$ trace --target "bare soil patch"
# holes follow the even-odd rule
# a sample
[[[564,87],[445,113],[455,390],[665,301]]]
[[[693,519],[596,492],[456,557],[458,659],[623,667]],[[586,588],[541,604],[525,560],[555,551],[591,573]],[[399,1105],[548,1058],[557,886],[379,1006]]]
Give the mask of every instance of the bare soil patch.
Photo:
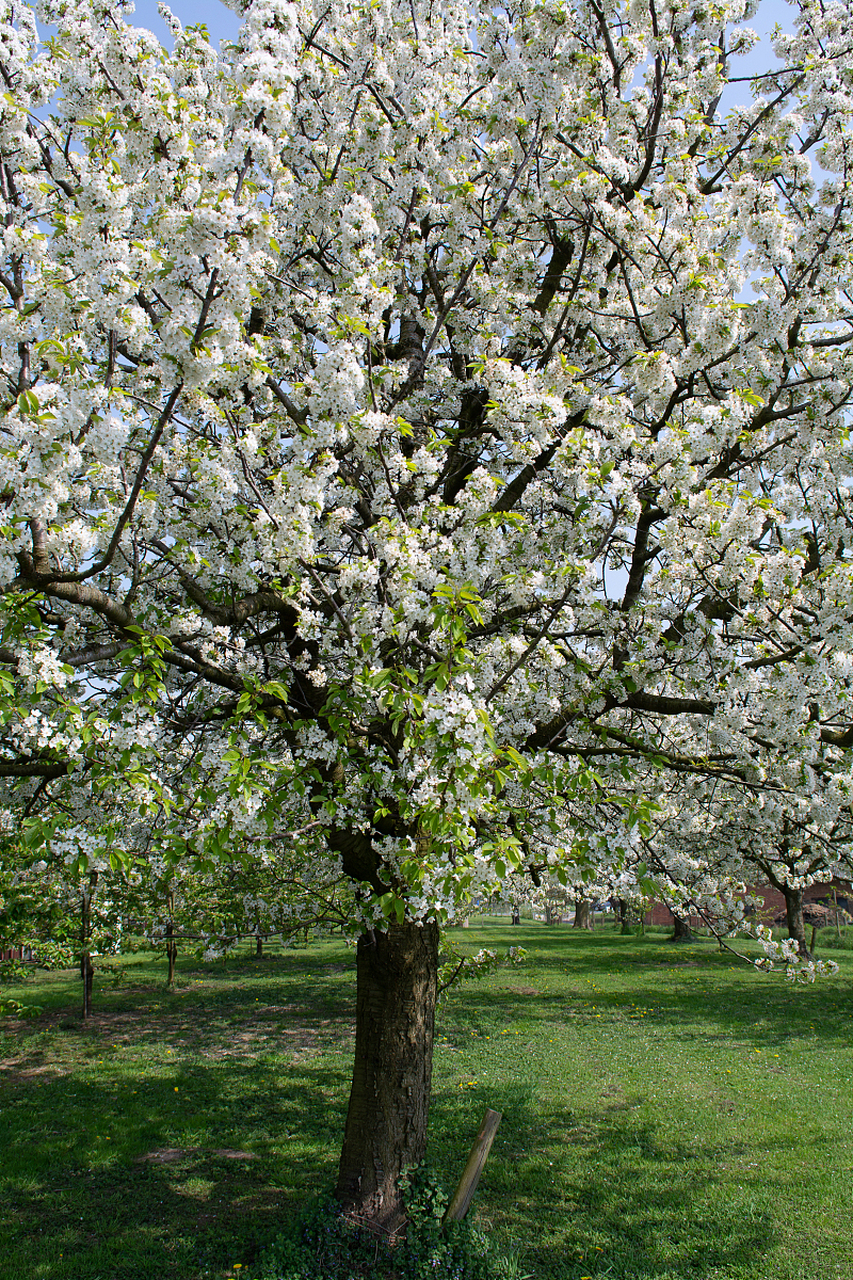
[[[213,1156],[223,1159],[239,1161],[252,1161],[258,1158],[255,1153],[229,1148],[220,1148],[210,1149],[198,1147],[185,1148],[175,1147],[165,1147],[156,1149],[135,1157],[134,1163],[167,1164],[172,1164],[187,1160]]]

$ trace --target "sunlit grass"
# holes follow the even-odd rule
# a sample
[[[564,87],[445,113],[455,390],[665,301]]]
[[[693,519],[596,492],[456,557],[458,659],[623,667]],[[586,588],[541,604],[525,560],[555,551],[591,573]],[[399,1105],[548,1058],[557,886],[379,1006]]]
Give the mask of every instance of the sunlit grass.
[[[737,963],[706,941],[675,947],[660,935],[638,938],[552,926],[476,925],[454,936],[461,947],[518,943],[529,949],[528,963],[467,984],[452,995],[439,1017],[429,1160],[452,1188],[486,1105],[504,1114],[475,1204],[479,1219],[537,1280],[847,1280],[853,1275],[853,1155],[852,956],[837,952],[841,977],[798,990]],[[0,1144],[0,1275],[3,1280],[144,1280],[163,1273],[178,1280],[250,1276],[257,1250],[313,1191],[333,1182],[348,1088],[354,987],[351,950],[332,940],[257,961],[249,956],[207,966],[181,961],[175,992],[164,990],[165,964],[147,955],[121,965],[120,982],[96,981],[95,1018],[85,1027],[76,1019],[80,986],[74,975],[50,975],[7,994],[45,1008],[38,1020],[1,1023]]]
[[[453,1087],[468,1111],[487,1104],[505,1112],[480,1197],[480,1214],[493,1220],[497,1235],[521,1239],[527,1269],[542,1277],[642,1280],[811,1280],[853,1277],[853,1246],[847,1226],[853,1206],[853,1163],[850,963],[838,979],[794,990],[780,977],[762,976],[705,942],[675,946],[660,935],[644,938],[530,926],[501,932],[531,951],[525,971],[507,970],[459,995],[443,1021],[435,1123],[446,1107],[453,1115]],[[445,1126],[449,1137],[458,1131],[458,1121]]]

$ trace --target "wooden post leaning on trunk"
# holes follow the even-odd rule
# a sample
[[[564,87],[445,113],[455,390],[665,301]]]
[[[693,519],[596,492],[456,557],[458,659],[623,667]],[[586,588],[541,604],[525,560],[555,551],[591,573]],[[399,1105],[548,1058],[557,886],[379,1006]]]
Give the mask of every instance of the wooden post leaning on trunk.
[[[466,1215],[475,1192],[493,1141],[503,1114],[487,1108],[472,1148],[464,1171],[457,1188],[442,1221],[462,1221]]]

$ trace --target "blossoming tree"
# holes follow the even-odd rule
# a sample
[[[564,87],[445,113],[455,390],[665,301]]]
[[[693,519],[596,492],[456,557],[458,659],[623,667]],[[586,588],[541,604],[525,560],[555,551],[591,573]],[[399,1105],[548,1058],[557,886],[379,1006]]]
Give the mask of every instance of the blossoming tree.
[[[742,789],[720,785],[710,801],[702,786],[683,785],[656,790],[656,809],[653,824],[642,843],[648,867],[675,912],[686,907],[702,912],[714,927],[741,923],[745,910],[756,918],[769,916],[761,898],[746,893],[746,885],[772,884],[783,896],[788,933],[804,963],[803,979],[813,958],[807,945],[804,918],[804,891],[809,885],[849,879],[853,870],[853,837],[850,804],[826,805],[827,784],[836,788],[841,781],[831,763],[814,754],[800,775],[789,779],[788,787],[776,787],[772,795],[746,796]],[[815,796],[817,777],[821,777],[823,794]]]
[[[250,857],[271,841],[286,849],[307,893],[346,880],[359,947],[355,1069],[337,1191],[344,1204],[381,1223],[395,1219],[398,1171],[423,1155],[429,1095],[439,926],[470,899],[536,862],[542,830],[568,832],[546,862],[620,862],[644,830],[658,776],[691,779],[710,805],[721,782],[765,806],[796,793],[804,821],[828,823],[849,805],[851,556],[847,408],[851,393],[851,4],[802,0],[793,34],[777,38],[778,68],[756,81],[754,102],[725,114],[720,97],[752,40],[745,0],[692,7],[677,0],[522,0],[508,5],[400,0],[361,5],[248,0],[240,39],[216,53],[201,30],[174,28],[172,52],[103,0],[45,0],[55,34],[41,42],[23,0],[2,0],[0,130],[2,435],[2,774],[9,808],[31,844],[64,842],[74,867],[127,848],[136,821],[167,860]]]

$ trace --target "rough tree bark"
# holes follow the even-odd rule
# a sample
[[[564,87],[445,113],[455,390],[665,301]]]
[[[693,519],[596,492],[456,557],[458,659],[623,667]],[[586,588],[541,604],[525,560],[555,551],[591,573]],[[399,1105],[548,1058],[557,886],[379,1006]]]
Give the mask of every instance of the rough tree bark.
[[[393,1235],[403,1220],[398,1184],[400,1172],[419,1163],[425,1154],[431,1082],[438,961],[438,930],[437,925],[391,924],[386,931],[361,936],[357,948],[357,981],[355,1063],[336,1193],[345,1211]]]
[[[174,908],[174,895],[170,892],[167,899],[167,906],[169,914],[169,919],[166,926],[166,951],[168,966],[167,987],[171,987],[174,982],[177,953],[177,942],[174,936],[174,922],[173,918]]]
[[[166,944],[166,950],[168,965],[167,986],[170,987],[174,984],[175,970],[178,950],[176,941],[173,936],[173,926],[169,923],[166,930],[167,943]]]
[[[757,864],[761,867],[770,883],[783,895],[785,902],[787,930],[789,938],[796,942],[798,954],[804,959],[809,961],[814,958],[806,942],[805,922],[803,915],[804,893],[802,888],[793,886],[777,875],[769,864],[759,860]]]
[[[574,928],[589,930],[593,930],[593,921],[590,901],[586,899],[580,898],[576,900],[573,924]]]
[[[82,1018],[87,1019],[91,1016],[92,1010],[93,981],[94,969],[91,954],[91,920],[92,902],[97,888],[98,872],[94,871],[89,874],[88,882],[84,881],[81,896],[81,935],[80,966],[83,989]]]
[[[695,938],[686,918],[672,911],[671,912],[674,923],[674,929],[671,940],[675,942],[687,941],[691,941]]]
[[[81,976],[83,984],[83,993],[82,1016],[84,1020],[90,1018],[92,1011],[92,1001],[94,968],[90,952],[86,949],[81,956]]]
[[[808,961],[814,958],[806,941],[805,923],[803,916],[803,890],[781,882],[779,886],[785,898],[787,927],[789,937],[796,942],[799,955]]]

